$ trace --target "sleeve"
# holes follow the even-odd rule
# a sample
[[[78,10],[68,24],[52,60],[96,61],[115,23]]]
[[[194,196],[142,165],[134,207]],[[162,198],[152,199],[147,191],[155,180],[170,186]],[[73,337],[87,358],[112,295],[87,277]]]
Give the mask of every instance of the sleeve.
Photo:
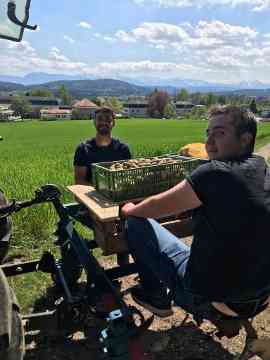
[[[76,166],[87,166],[86,155],[85,148],[83,143],[81,143],[76,149],[75,151],[73,165]]]
[[[217,201],[222,195],[225,191],[225,190],[231,182],[232,184],[230,172],[226,171],[226,169],[220,168],[216,166],[211,162],[198,166],[187,178],[187,180],[202,203],[206,205],[210,201]]]

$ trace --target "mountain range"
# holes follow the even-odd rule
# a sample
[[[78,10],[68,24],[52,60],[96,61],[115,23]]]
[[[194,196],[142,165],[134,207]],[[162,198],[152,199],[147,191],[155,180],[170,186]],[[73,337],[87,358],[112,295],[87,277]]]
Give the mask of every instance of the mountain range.
[[[143,79],[136,79],[124,77],[116,79],[88,79],[80,75],[74,75],[52,74],[34,72],[21,77],[9,75],[0,75],[0,91],[4,92],[19,91],[30,91],[37,88],[45,88],[56,94],[60,86],[64,85],[72,96],[80,98],[90,96],[127,96],[134,95],[141,96],[149,94],[156,88],[164,90],[174,96],[183,87],[190,92],[214,92],[223,93],[232,92],[236,94],[247,94],[251,96],[261,95],[267,97],[270,93],[270,84],[266,84],[258,81],[248,82],[241,82],[233,84],[216,83],[199,80],[183,79],[161,79],[153,77],[146,77]]]

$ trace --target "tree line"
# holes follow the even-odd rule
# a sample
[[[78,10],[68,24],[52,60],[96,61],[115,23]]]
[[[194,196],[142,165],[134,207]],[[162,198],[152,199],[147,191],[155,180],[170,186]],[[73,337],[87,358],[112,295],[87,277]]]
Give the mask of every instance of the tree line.
[[[270,105],[270,101],[267,99],[256,100],[244,95],[228,95],[212,93],[201,93],[199,92],[191,93],[187,90],[183,88],[177,93],[175,97],[171,97],[167,92],[156,89],[149,95],[144,98],[148,103],[148,115],[151,117],[163,117],[172,118],[176,116],[175,102],[189,102],[195,105],[204,105],[206,109],[205,111],[196,109],[194,116],[195,115],[199,117],[205,116],[205,113],[210,106],[217,104],[225,105],[226,104],[239,105],[249,107],[253,113],[258,113],[265,107]],[[15,115],[19,115],[23,118],[27,117],[27,114],[31,113],[31,105],[26,96],[19,96],[14,96],[11,107],[11,108],[15,113]],[[121,113],[123,110],[123,103],[116,97],[92,97],[89,99],[99,106],[107,106],[113,109],[117,113]],[[56,96],[61,99],[61,105],[71,106],[73,99],[64,85],[61,85],[56,93]],[[50,97],[54,97],[53,93],[46,89],[40,88],[41,89],[36,89],[27,94],[28,96]],[[142,97],[133,97],[134,100],[140,100]]]

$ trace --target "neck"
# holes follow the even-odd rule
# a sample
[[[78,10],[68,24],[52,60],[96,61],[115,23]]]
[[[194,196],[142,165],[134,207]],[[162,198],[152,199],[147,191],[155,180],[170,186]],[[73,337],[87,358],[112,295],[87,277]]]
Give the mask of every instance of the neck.
[[[101,135],[97,133],[95,138],[97,146],[106,146],[110,145],[111,141],[112,141],[112,137],[110,133],[110,135]]]

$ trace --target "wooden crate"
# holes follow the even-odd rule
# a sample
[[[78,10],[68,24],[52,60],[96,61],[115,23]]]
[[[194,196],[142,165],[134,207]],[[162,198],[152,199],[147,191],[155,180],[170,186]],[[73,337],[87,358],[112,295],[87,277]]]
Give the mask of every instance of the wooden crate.
[[[119,221],[105,222],[95,221],[93,229],[94,230],[95,240],[100,248],[102,249],[104,255],[109,255],[122,253],[127,251],[127,245],[125,239],[124,229],[119,227]]]
[[[126,251],[127,247],[124,229],[124,221],[119,218],[119,208],[118,204],[111,202],[105,198],[92,187],[90,186],[78,185],[68,186],[68,188],[75,196],[81,202],[89,209],[89,215],[93,220],[93,229],[96,241],[98,245],[102,250],[104,255],[118,254]],[[179,237],[183,237],[190,236],[192,233],[191,223],[189,215],[186,217],[181,216],[181,218],[174,216],[161,220],[160,223],[170,231]]]

